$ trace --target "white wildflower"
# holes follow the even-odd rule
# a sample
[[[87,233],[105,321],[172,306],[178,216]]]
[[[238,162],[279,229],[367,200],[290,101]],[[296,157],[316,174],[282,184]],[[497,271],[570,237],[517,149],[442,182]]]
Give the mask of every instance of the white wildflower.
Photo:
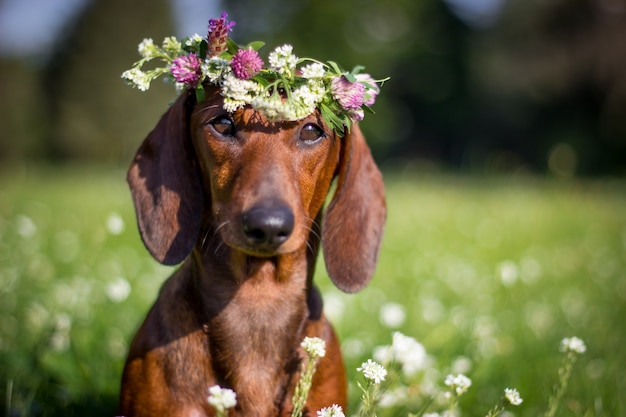
[[[325,69],[323,64],[315,62],[317,63],[312,63],[305,66],[301,68],[302,77],[310,79],[321,78],[325,77]]]
[[[586,346],[584,341],[577,337],[573,337],[569,338],[565,338],[561,341],[560,352],[571,352],[581,354],[586,352]]]
[[[367,362],[363,362],[359,368],[357,368],[357,371],[362,372],[365,378],[370,381],[374,382],[376,384],[380,384],[380,382],[384,381],[387,374],[387,370],[381,365],[375,362],[368,358]]]
[[[125,229],[125,225],[124,221],[120,215],[116,213],[111,213],[108,217],[106,223],[106,227],[109,234],[114,235],[118,235],[122,233]]]
[[[150,59],[154,58],[156,53],[158,52],[157,48],[154,43],[153,39],[149,38],[145,38],[138,46],[138,51],[141,56],[146,59]]]
[[[471,381],[466,375],[460,374],[455,375],[449,374],[445,379],[444,384],[456,393],[457,397],[463,394],[468,390],[471,385]]]
[[[325,407],[318,411],[317,412],[317,416],[320,417],[345,417],[341,406],[334,404],[333,405],[329,407]]]
[[[427,355],[426,350],[423,345],[413,338],[405,335],[399,332],[394,332],[392,339],[392,348],[393,356],[398,363],[401,364],[403,372],[408,376],[415,374],[419,370],[424,369],[427,364]]]
[[[205,60],[201,65],[201,71],[208,79],[212,84],[216,84],[220,83],[223,77],[224,77],[232,71],[229,61],[220,58],[214,57]]]
[[[119,277],[113,281],[108,283],[105,289],[107,296],[112,302],[116,303],[120,303],[128,298],[131,292],[131,287],[128,281],[122,277]]]
[[[275,70],[280,74],[290,76],[292,75],[296,67],[298,59],[292,52],[294,48],[290,45],[284,45],[277,48],[269,54],[268,59],[271,69]]]
[[[132,68],[122,73],[122,78],[128,81],[132,85],[142,91],[147,91],[150,86],[150,77],[144,72],[137,68]]]
[[[325,341],[320,338],[316,337],[305,337],[301,344],[307,353],[309,355],[313,358],[319,358],[324,357],[326,353],[325,348]]]
[[[389,328],[398,328],[405,322],[406,318],[406,311],[405,307],[400,304],[394,302],[384,303],[379,312],[379,318],[382,324]]]
[[[307,115],[313,112],[318,103],[321,101],[326,93],[326,91],[321,83],[315,82],[310,82],[306,84],[299,87],[293,91],[292,95],[294,100],[300,101],[306,107],[311,108]]]
[[[202,42],[203,38],[198,34],[196,33],[187,39],[185,43],[186,46],[191,47],[198,45]]]
[[[257,82],[249,80],[243,80],[238,78],[232,74],[228,74],[223,79],[221,91],[223,96],[235,100],[250,103],[254,97],[263,92],[264,88]]]
[[[168,53],[173,54],[176,56],[180,55],[182,51],[182,47],[181,43],[177,39],[177,38],[173,36],[169,36],[169,37],[164,38],[162,45],[163,50]]]
[[[516,405],[514,406],[520,405],[523,401],[518,391],[515,389],[506,388],[505,391],[505,397],[508,402],[512,405]]]
[[[227,409],[232,408],[237,404],[236,398],[236,394],[233,390],[215,385],[209,388],[209,393],[208,402],[220,413],[224,412]]]
[[[402,386],[397,387],[383,392],[378,402],[378,406],[382,408],[387,408],[400,406],[406,403],[409,397],[408,391],[406,387]]]

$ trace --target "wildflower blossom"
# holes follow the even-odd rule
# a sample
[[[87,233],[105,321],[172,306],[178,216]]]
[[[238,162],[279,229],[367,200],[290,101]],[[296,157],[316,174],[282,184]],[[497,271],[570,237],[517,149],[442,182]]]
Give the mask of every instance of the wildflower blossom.
[[[584,341],[577,337],[573,337],[569,338],[565,338],[561,341],[560,352],[571,352],[581,354],[586,352],[586,346]]]
[[[150,79],[146,73],[137,68],[132,68],[122,73],[122,78],[124,79],[132,85],[142,91],[147,91],[150,86]]]
[[[350,82],[345,75],[334,77],[331,83],[331,90],[333,95],[342,107],[346,110],[358,110],[364,103],[365,91],[365,87],[362,83],[356,82]]]
[[[445,379],[444,384],[456,393],[457,397],[463,394],[468,390],[471,385],[471,381],[466,375],[460,374],[455,375],[449,374]]]
[[[188,55],[182,56],[174,60],[171,67],[171,71],[174,78],[177,82],[187,84],[192,87],[195,87],[198,83],[202,76],[201,65],[201,61],[196,54],[193,53]]]
[[[324,357],[326,352],[325,349],[325,341],[317,337],[305,337],[303,341],[301,342],[301,346],[304,348],[308,355],[315,358],[319,358]]]
[[[361,367],[357,368],[357,371],[362,372],[365,378],[370,381],[376,384],[380,384],[380,382],[384,381],[387,374],[387,370],[381,365],[375,362],[368,358],[367,362],[362,363]]]
[[[345,417],[341,406],[334,404],[333,405],[329,407],[325,407],[318,411],[317,412],[317,416],[320,417]]]
[[[392,338],[392,349],[395,360],[402,365],[403,372],[409,377],[425,367],[427,362],[427,356],[426,351],[423,345],[413,338],[405,335],[399,332],[394,332]]]
[[[154,57],[158,50],[155,45],[153,39],[149,38],[145,38],[138,46],[138,51],[141,56],[146,59],[150,59]]]
[[[209,22],[208,45],[209,51],[209,55],[214,56],[218,56],[227,50],[228,31],[231,31],[233,26],[235,26],[236,22],[228,22],[227,17],[227,13],[223,12],[220,19],[210,19]]]
[[[240,49],[233,57],[231,63],[232,69],[235,76],[241,79],[247,80],[253,77],[263,68],[263,62],[256,51],[251,48],[247,49]]]
[[[237,404],[236,398],[236,394],[233,390],[215,385],[209,388],[209,394],[208,401],[215,409],[219,413],[223,413],[227,409],[232,408]]]
[[[297,64],[298,59],[293,53],[293,47],[290,45],[284,45],[277,48],[269,54],[268,59],[271,69],[277,72],[282,75],[287,76],[292,76]]]
[[[356,79],[359,83],[363,84],[365,88],[364,95],[364,104],[371,107],[374,103],[377,96],[380,92],[380,89],[373,78],[368,74],[357,74]]]
[[[515,389],[506,388],[505,391],[505,399],[512,405],[516,405],[514,406],[520,405],[523,401],[518,391]]]
[[[302,67],[301,72],[302,77],[308,79],[323,78],[325,74],[325,70],[323,64],[319,63],[313,63]]]
[[[163,40],[162,47],[165,53],[170,54],[175,54],[173,55],[179,54],[182,48],[182,44],[178,41],[176,37],[172,36],[168,37],[167,37]]]
[[[282,45],[269,54],[267,68],[256,51],[263,42],[255,42],[244,48],[229,40],[229,33],[236,22],[227,21],[227,14],[223,13],[219,19],[209,19],[209,30],[206,39],[197,34],[180,41],[172,36],[165,38],[160,46],[151,39],[143,39],[138,48],[142,58],[121,76],[132,85],[143,91],[148,90],[153,79],[163,75],[181,91],[185,88],[194,89],[198,102],[204,101],[206,83],[221,89],[224,110],[234,112],[248,105],[263,114],[271,121],[296,121],[318,111],[327,124],[340,136],[345,135],[352,122],[363,120],[365,107],[373,104],[384,80],[375,80],[369,75],[360,73],[362,67],[357,67],[351,72],[346,72],[331,60],[324,64],[309,58],[300,59],[294,54],[292,45]],[[160,59],[165,65],[143,70],[143,65],[154,58]],[[307,65],[297,69],[298,63],[309,61]]]

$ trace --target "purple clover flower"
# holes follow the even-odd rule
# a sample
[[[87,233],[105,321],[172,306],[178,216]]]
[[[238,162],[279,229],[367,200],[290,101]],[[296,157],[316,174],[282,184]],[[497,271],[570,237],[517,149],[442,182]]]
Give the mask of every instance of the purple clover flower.
[[[358,82],[364,84],[366,88],[364,96],[364,104],[371,107],[374,103],[377,96],[380,92],[380,89],[373,78],[368,74],[357,74],[356,78]]]
[[[364,103],[365,97],[365,86],[359,82],[352,83],[343,75],[332,78],[331,84],[331,91],[336,100],[338,101],[342,108],[348,111],[360,109]]]
[[[231,61],[231,66],[235,76],[240,79],[246,80],[253,77],[262,69],[264,64],[257,51],[251,48],[247,49],[240,49],[233,57]]]
[[[208,29],[208,39],[209,56],[218,56],[227,50],[228,31],[231,31],[233,26],[235,26],[236,22],[228,22],[227,17],[227,13],[223,12],[220,19],[210,19]]]
[[[194,53],[182,56],[173,60],[171,67],[171,72],[174,78],[177,82],[186,84],[193,88],[196,87],[199,81],[202,77],[201,64],[200,58]]]

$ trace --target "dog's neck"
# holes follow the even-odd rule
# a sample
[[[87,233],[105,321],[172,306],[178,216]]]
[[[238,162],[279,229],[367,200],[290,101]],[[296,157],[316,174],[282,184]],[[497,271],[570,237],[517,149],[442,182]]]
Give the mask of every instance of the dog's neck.
[[[297,348],[303,337],[303,328],[308,317],[312,314],[319,315],[322,307],[317,292],[310,287],[316,254],[305,248],[297,252],[269,258],[260,258],[247,255],[215,242],[205,242],[205,246],[197,248],[190,259],[198,303],[205,316],[203,327],[208,336],[210,351],[216,373],[216,383],[230,387],[237,392],[238,402],[243,409],[255,409],[254,415],[276,415],[275,402],[282,402],[286,387],[290,383],[285,375],[292,374],[284,371],[298,366]]]

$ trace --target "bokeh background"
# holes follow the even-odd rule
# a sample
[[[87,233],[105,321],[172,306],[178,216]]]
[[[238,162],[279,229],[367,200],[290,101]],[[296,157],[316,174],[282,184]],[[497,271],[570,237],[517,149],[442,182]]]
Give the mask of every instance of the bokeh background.
[[[420,164],[483,173],[531,171],[565,176],[623,174],[626,151],[626,6],[623,0],[501,0],[285,1],[183,0],[179,1],[63,0],[3,0],[0,5],[0,157],[4,164],[34,158],[57,162],[73,161],[124,164],[171,98],[172,91],[164,87],[145,95],[124,86],[118,75],[138,58],[136,44],[146,36],[158,40],[173,33],[180,37],[206,32],[206,17],[227,10],[238,24],[234,37],[242,43],[259,38],[269,46],[291,43],[299,55],[336,60],[348,68],[361,63],[374,77],[392,77],[375,108],[379,116],[362,124],[380,164]]]
[[[626,311],[626,0],[115,0],[0,0],[0,394],[0,416],[114,416],[119,377],[128,341],[171,269],[159,266],[147,254],[137,235],[132,205],[124,183],[124,171],[138,146],[175,96],[172,88],[156,81],[148,94],[127,87],[119,75],[138,59],[137,44],[144,38],[205,34],[208,20],[225,10],[237,24],[232,36],[237,43],[265,40],[264,56],[275,46],[290,42],[297,55],[336,61],[348,69],[360,63],[376,78],[390,77],[373,110],[361,125],[385,178],[388,191],[389,221],[379,269],[371,287],[355,297],[338,294],[319,267],[319,282],[346,348],[346,360],[351,373],[376,345],[388,343],[391,332],[398,329],[421,340],[443,374],[462,362],[475,383],[464,404],[470,415],[486,413],[505,384],[518,386],[526,402],[516,415],[539,415],[548,399],[559,363],[558,341],[575,333],[591,347],[563,408],[564,415],[626,415],[623,321]],[[388,410],[388,415],[406,415],[406,410]]]

